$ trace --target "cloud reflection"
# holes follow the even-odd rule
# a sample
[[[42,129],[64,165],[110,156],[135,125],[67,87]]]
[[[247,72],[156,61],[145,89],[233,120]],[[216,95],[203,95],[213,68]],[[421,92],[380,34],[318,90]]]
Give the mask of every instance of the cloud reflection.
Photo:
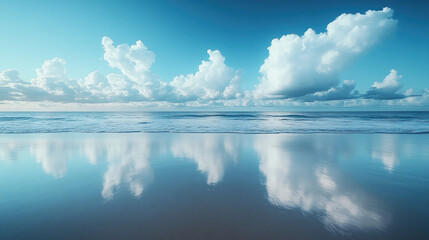
[[[299,209],[308,214],[315,214],[329,229],[338,230],[353,228],[383,228],[387,221],[387,217],[382,212],[380,207],[364,193],[350,183],[354,180],[341,172],[336,161],[341,155],[341,159],[352,159],[356,146],[348,140],[348,135],[322,135],[288,134],[266,135],[204,134],[172,134],[168,136],[145,134],[96,134],[92,135],[68,135],[64,136],[48,135],[42,137],[9,139],[8,144],[0,146],[0,156],[8,161],[20,151],[27,151],[42,167],[45,173],[58,178],[66,176],[66,161],[75,160],[77,156],[82,157],[91,164],[97,164],[106,169],[103,175],[101,194],[102,198],[109,200],[125,189],[135,197],[141,197],[154,176],[149,161],[158,153],[170,160],[170,154],[177,158],[188,158],[196,163],[199,171],[207,175],[207,184],[216,185],[223,179],[227,165],[238,160],[244,142],[251,141],[259,157],[259,170],[263,174],[269,202],[274,205],[290,209]],[[382,141],[383,151],[391,153],[388,136]],[[393,145],[399,145],[393,141]]]
[[[215,185],[222,180],[224,173],[225,166],[228,161],[236,161],[237,157],[239,143],[238,139],[234,139],[234,135],[214,134],[186,134],[180,136],[172,142],[171,149],[172,154],[176,157],[191,159],[197,163],[199,172],[200,171],[207,174],[207,184],[211,185]]]
[[[18,136],[20,135],[6,139],[0,139],[0,160],[11,162],[17,162],[24,159],[29,155],[38,163],[39,163],[45,173],[56,178],[63,178],[66,174],[66,163],[67,159],[75,155],[75,150],[76,144],[72,141],[66,138],[58,138],[46,135],[35,138],[31,136]]]
[[[260,170],[266,178],[266,187],[269,200],[272,204],[286,208],[298,208],[305,212],[318,215],[328,228],[334,231],[341,230],[353,227],[360,228],[383,228],[386,219],[365,195],[348,186],[347,178],[339,174],[335,161],[340,154],[350,151],[348,143],[333,136],[325,136],[321,139],[314,135],[300,135],[283,134],[268,136],[264,135],[256,136],[254,147],[260,157]]]
[[[49,138],[44,138],[40,139],[36,139],[31,142],[30,148],[30,152],[35,158],[37,163],[41,163],[44,172],[52,176],[60,178],[66,174],[66,159],[73,153],[73,148],[67,143],[63,140],[59,140],[55,141]]]
[[[104,142],[106,158],[108,164],[108,168],[104,175],[103,188],[101,193],[103,198],[110,199],[114,196],[115,189],[119,187],[121,183],[127,184],[130,192],[136,197],[140,197],[143,192],[145,184],[149,179],[151,175],[151,171],[149,163],[149,160],[151,152],[151,142],[149,138],[139,138],[137,139],[133,138],[131,139],[108,139]],[[96,152],[91,152],[88,158],[96,156]],[[94,150],[98,148],[90,148]]]
[[[372,158],[381,160],[386,171],[387,170],[390,174],[394,169],[395,165],[397,165],[399,161],[398,156],[398,151],[397,146],[400,146],[399,145],[396,141],[396,137],[395,135],[387,134],[383,134],[378,136],[376,136],[380,138],[371,146],[372,148],[371,154]]]
[[[149,160],[152,152],[152,142],[150,137],[144,136],[119,136],[119,135],[80,137],[66,136],[47,135],[40,137],[11,138],[6,141],[1,140],[0,151],[0,160],[4,160],[10,162],[16,161],[27,153],[39,163],[45,173],[56,178],[66,177],[68,160],[76,160],[81,156],[91,164],[98,164],[104,161],[107,161],[107,168],[103,178],[103,186],[101,194],[104,199],[111,199],[122,186],[125,184],[133,196],[140,197],[152,176]]]

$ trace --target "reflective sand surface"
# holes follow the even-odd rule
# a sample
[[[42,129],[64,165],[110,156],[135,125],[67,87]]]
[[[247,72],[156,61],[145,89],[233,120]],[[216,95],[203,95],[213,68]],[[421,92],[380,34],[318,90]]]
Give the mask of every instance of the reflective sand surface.
[[[429,135],[379,134],[240,134],[159,133],[90,134],[65,133],[59,134],[0,135],[0,239],[201,239],[428,239],[429,193]]]

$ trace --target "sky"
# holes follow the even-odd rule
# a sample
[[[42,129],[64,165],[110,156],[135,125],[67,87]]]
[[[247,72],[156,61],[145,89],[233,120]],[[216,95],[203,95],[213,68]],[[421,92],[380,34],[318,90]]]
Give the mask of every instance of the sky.
[[[429,3],[424,1],[319,1],[312,0],[297,1],[215,0],[101,1],[38,1],[2,0],[0,4],[0,110],[72,110],[113,109],[159,110],[168,109],[296,109],[357,109],[426,110],[429,105],[429,30]]]

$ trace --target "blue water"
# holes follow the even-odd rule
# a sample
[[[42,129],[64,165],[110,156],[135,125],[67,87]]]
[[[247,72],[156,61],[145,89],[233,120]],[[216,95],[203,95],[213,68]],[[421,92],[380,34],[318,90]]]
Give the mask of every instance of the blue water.
[[[264,239],[429,239],[429,112],[54,112],[0,112],[0,239]]]
[[[292,134],[175,133],[40,133],[36,134],[0,134],[0,240],[35,239],[263,239],[429,239],[429,134],[340,134],[334,133]]]
[[[402,133],[429,133],[429,112],[62,112],[51,113],[47,112],[0,112],[0,133],[48,133],[71,132],[91,133],[106,132],[111,133],[142,132],[153,133],[168,132],[183,133],[187,132],[214,133]]]

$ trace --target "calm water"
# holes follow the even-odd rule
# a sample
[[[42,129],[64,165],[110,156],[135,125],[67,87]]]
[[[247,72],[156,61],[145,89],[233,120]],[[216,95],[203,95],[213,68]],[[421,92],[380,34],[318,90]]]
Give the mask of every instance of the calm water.
[[[152,132],[156,133],[165,132],[185,133],[194,132],[204,133],[208,132],[215,133],[345,133],[429,133],[429,112],[66,112],[62,113],[14,112],[0,112],[0,133],[51,133],[68,132],[97,133]]]
[[[234,239],[429,239],[429,134],[334,134],[330,133],[296,134],[169,133],[41,133],[37,134],[0,134],[0,239]],[[37,120],[51,122],[45,129],[58,129],[61,125],[52,120]],[[10,129],[12,123],[8,122],[2,129]],[[212,124],[219,125],[215,120],[223,117],[214,117]],[[40,131],[30,124],[31,131]],[[134,128],[134,123],[123,128]],[[404,130],[407,124],[398,124]],[[422,118],[411,123],[428,120]],[[352,115],[350,121],[358,121]],[[85,129],[90,129],[91,121]]]

